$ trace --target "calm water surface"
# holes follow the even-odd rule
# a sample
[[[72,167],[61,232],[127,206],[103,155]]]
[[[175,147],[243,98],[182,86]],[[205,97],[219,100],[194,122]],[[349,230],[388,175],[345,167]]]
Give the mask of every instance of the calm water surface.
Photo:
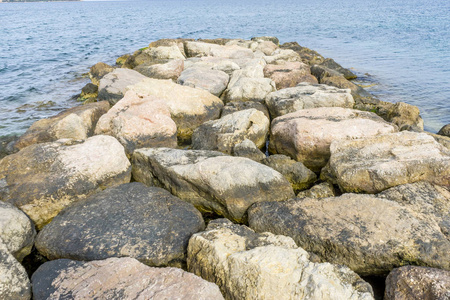
[[[296,41],[303,46],[314,49],[326,57],[331,57],[346,67],[351,68],[368,84],[376,84],[368,89],[382,100],[394,102],[401,101],[419,106],[427,130],[435,132],[450,121],[450,0],[373,0],[369,3],[360,0],[286,1],[276,1],[160,0],[148,1],[89,2],[0,3],[0,136],[24,132],[35,120],[51,116],[64,109],[79,104],[71,98],[89,81],[83,75],[92,65],[100,61],[112,64],[118,56],[146,46],[149,42],[162,38],[210,38],[223,37],[248,39],[253,36],[266,35],[277,36],[281,42]]]

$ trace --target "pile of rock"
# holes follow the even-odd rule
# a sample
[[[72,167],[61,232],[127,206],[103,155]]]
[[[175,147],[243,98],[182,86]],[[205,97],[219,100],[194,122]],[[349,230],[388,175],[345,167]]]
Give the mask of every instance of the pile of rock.
[[[0,159],[0,299],[89,298],[154,299],[374,299],[372,287],[359,276],[388,276],[385,299],[449,297],[450,281],[450,142],[448,138],[423,132],[423,123],[416,108],[404,103],[392,104],[380,101],[349,80],[357,76],[333,61],[295,43],[278,46],[278,38],[260,37],[249,40],[159,40],[136,52],[119,58],[115,67],[100,63],[92,67],[90,73],[92,83],[82,91],[87,103],[36,123],[8,148],[17,152]],[[20,263],[33,247],[48,260],[30,276]]]

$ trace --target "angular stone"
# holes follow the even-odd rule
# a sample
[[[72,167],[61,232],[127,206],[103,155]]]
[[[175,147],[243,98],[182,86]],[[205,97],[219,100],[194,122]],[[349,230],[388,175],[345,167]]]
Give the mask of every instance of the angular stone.
[[[300,83],[295,87],[287,88],[273,92],[267,95],[265,102],[271,114],[272,118],[274,118],[303,109],[308,109],[320,107],[334,107],[353,108],[354,102],[349,90],[336,88],[331,86],[305,83]]]
[[[264,68],[264,76],[273,80],[275,82],[277,90],[293,87],[302,82],[305,82],[313,84],[317,84],[318,82],[316,78],[311,75],[309,66],[301,62],[288,62],[280,61],[283,63],[277,64],[267,64]]]
[[[219,289],[215,284],[206,281],[192,274],[177,268],[157,268],[149,267],[132,258],[111,258],[99,261],[85,262],[63,259],[48,262],[42,265],[32,276],[33,290],[33,296],[34,300],[58,299],[180,299],[196,300],[223,299]]]
[[[308,48],[300,46],[297,42],[288,42],[281,45],[280,44],[280,48],[285,49],[289,49],[293,50],[301,56],[303,62],[307,63],[312,66],[312,65],[319,64],[323,62],[325,58],[317,52]]]
[[[171,44],[173,45],[164,46],[150,47],[142,51],[146,54],[153,60],[165,60],[163,59],[172,60],[177,60],[179,59],[184,60],[185,58],[180,49],[176,44]]]
[[[112,105],[113,105],[123,97],[125,93],[128,86],[133,85],[139,82],[143,79],[147,77],[134,70],[126,69],[122,68],[118,68],[104,76],[100,81],[99,86],[99,90],[98,97],[99,101],[106,100]]]
[[[214,70],[206,68],[192,67],[183,71],[178,79],[177,83],[185,86],[189,86],[195,88],[199,88],[207,91],[214,95],[219,97],[226,88],[229,80],[229,76],[225,72],[218,70]]]
[[[309,198],[317,198],[317,199],[321,198],[325,198],[337,196],[334,188],[333,185],[327,182],[324,182],[319,184],[315,185],[309,189],[304,191],[302,191],[297,194],[297,198],[304,198],[308,197]]]
[[[75,202],[83,199],[89,195],[107,187],[118,185],[130,181],[130,174],[131,168],[123,147],[114,137],[100,135],[92,137],[81,143],[70,140],[59,140],[58,142],[37,144],[24,148],[18,153],[7,156],[0,161],[0,200],[11,203],[26,213],[34,222],[38,230],[46,224],[64,208]]]
[[[184,68],[184,61],[180,59],[172,60],[166,63],[162,64],[151,64],[153,65],[142,64],[133,69],[148,77],[158,79],[170,79],[176,81],[180,75]]]
[[[280,60],[283,60],[289,62],[300,62],[302,61],[300,55],[294,51],[290,49],[277,49],[277,50],[273,52],[271,56],[268,56],[264,57],[264,58],[268,64],[270,64]]]
[[[0,299],[17,300],[27,300],[31,299],[31,286],[30,281],[24,268],[9,252],[9,251],[0,239]]]
[[[438,143],[430,136],[424,133],[417,133],[405,131],[401,132],[352,140],[340,140],[332,143],[329,167],[331,173],[335,178],[342,191],[355,192],[377,193],[394,186],[419,181],[426,181],[447,187],[450,186],[450,151]]]
[[[255,143],[258,148],[265,147],[266,139],[268,134],[270,122],[268,118],[261,112],[253,108],[251,109],[239,111],[225,116],[220,119],[206,122],[196,128],[192,136],[192,149],[203,150],[217,150],[228,154],[232,154],[235,145],[246,139],[248,139]]]
[[[334,61],[334,60],[330,58],[326,58],[321,64],[321,65],[338,72],[348,80],[357,78],[357,76],[352,72],[348,69],[344,68],[339,64]]]
[[[386,114],[386,119],[391,122],[397,125],[401,130],[405,129],[416,128],[420,131],[423,131],[424,127],[424,123],[422,117],[421,119],[419,108],[416,106],[401,102],[390,105]]]
[[[235,112],[254,108],[255,109],[262,112],[269,120],[270,118],[269,112],[268,110],[264,103],[253,101],[249,101],[243,102],[238,101],[234,102],[228,102],[223,108],[221,113],[221,117],[231,114]]]
[[[228,46],[224,46],[215,44],[199,42],[193,42],[187,41],[185,47],[188,57],[195,57],[210,56],[233,59],[238,58],[253,58],[254,56],[253,51],[249,49],[235,45]]]
[[[194,234],[189,243],[188,252],[188,270],[218,285],[227,299],[368,299],[373,299],[372,288],[356,274],[346,267],[328,264],[310,262],[308,253],[295,245],[294,241],[289,237],[267,233],[258,234],[247,227],[233,224],[228,220],[221,219],[210,222],[206,231]]]
[[[285,154],[301,162],[308,168],[316,172],[320,171],[326,164],[330,156],[330,144],[334,141],[374,136],[385,133],[389,133],[397,131],[396,126],[388,123],[374,113],[336,107],[319,107],[321,108],[305,109],[284,115],[273,120],[272,124],[269,150],[273,153]],[[348,156],[348,160],[353,160],[353,156]]]
[[[230,76],[235,70],[239,70],[240,66],[232,59],[229,59],[217,57],[203,57],[197,58],[190,58],[185,61],[185,71],[189,68],[195,68],[200,67],[209,68],[213,70],[218,70],[224,72]]]
[[[268,94],[276,90],[275,83],[271,79],[267,78],[260,78],[241,77],[235,82],[230,82],[227,88],[222,96],[225,102],[240,101],[255,101],[262,102]]]
[[[255,143],[248,139],[245,139],[245,140],[235,145],[233,150],[233,154],[234,156],[245,157],[253,160],[257,162],[261,162],[266,156],[255,144]]]
[[[219,152],[196,150],[180,150],[165,148],[150,148],[135,150],[132,160],[133,166],[133,178],[137,181],[150,185],[160,184],[182,199],[191,203],[202,212],[215,212],[237,222],[246,222],[246,212],[249,206],[256,202],[265,201],[281,201],[291,198],[294,194],[289,182],[279,173],[268,167],[246,158],[226,156]]]
[[[100,79],[104,77],[107,74],[113,71],[114,69],[115,68],[102,62],[99,62],[90,68],[89,75],[90,78],[93,84],[98,86],[99,84]]]
[[[394,268],[407,264],[412,264],[446,269],[450,269],[450,241],[442,232],[436,220],[409,207],[390,200],[379,198],[373,195],[355,194],[343,194],[343,196],[320,199],[305,198],[279,202],[267,202],[254,204],[248,211],[250,227],[258,232],[271,232],[275,234],[282,234],[292,237],[300,247],[317,255],[323,260],[333,263],[344,264],[359,274],[364,275],[385,274]]]

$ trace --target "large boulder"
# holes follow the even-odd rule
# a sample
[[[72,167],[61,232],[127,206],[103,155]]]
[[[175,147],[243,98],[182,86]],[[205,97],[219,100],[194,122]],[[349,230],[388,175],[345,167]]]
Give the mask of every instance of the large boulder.
[[[386,122],[380,117],[373,113],[337,107],[319,107],[321,108],[306,109],[287,114],[274,119],[272,122],[269,150],[273,153],[285,154],[301,162],[310,169],[316,172],[320,171],[326,164],[330,156],[330,144],[334,141],[374,136],[385,133],[389,133],[397,131],[397,127]],[[349,161],[353,159],[353,156],[348,156]]]
[[[327,263],[315,263],[309,260],[309,254],[301,248],[297,247],[292,239],[285,236],[266,233],[259,234],[245,226],[234,225],[228,220],[221,219],[210,222],[206,231],[194,234],[189,243],[188,252],[188,270],[219,286],[226,299],[361,299],[373,299],[372,288],[356,274],[346,267],[334,265]]]
[[[185,61],[185,71],[189,68],[208,68],[213,70],[217,70],[225,72],[229,77],[235,71],[240,69],[240,66],[236,63],[234,59],[230,59],[217,57],[196,57],[194,58],[190,58]]]
[[[270,118],[269,111],[264,103],[254,101],[250,101],[244,102],[237,101],[233,102],[228,102],[222,109],[221,113],[221,117],[223,117],[229,114],[236,113],[234,112],[250,109],[257,109],[257,110],[262,112],[269,120]]]
[[[17,260],[21,261],[26,255],[30,254],[36,233],[33,222],[25,214],[14,206],[12,204],[0,201],[0,239],[5,245],[8,250]]]
[[[309,66],[301,62],[287,62],[281,61],[281,63],[271,64],[267,64],[264,68],[264,76],[273,80],[275,83],[278,90],[286,88],[293,87],[302,82],[305,82],[313,84],[319,83],[315,77],[311,75]]]
[[[210,43],[198,42],[194,42],[188,41],[185,45],[186,53],[188,57],[194,57],[211,56],[225,58],[233,59],[240,58],[238,59],[247,58],[254,58],[253,50],[249,49],[235,45],[224,46]]]
[[[100,79],[104,77],[107,74],[113,71],[114,67],[111,66],[102,62],[99,62],[90,68],[89,75],[90,78],[93,84],[98,86],[99,84]]]
[[[154,96],[140,96],[133,91],[128,91],[123,98],[110,109],[107,114],[103,115],[98,122],[95,131],[96,134],[102,134],[111,135],[118,139],[125,149],[129,156],[135,149],[147,147],[177,147],[177,127],[175,123],[171,118],[171,114],[164,100],[159,99]]]
[[[27,214],[33,221],[39,230],[64,208],[75,202],[85,198],[89,195],[107,187],[118,185],[130,181],[131,168],[123,147],[114,137],[100,135],[89,138],[83,142],[68,140],[61,140],[51,143],[36,144],[25,148],[19,152],[8,156],[0,160],[0,200],[13,204]]]
[[[153,47],[147,47],[149,48],[143,50],[143,53],[147,54],[152,60],[165,60],[163,59],[171,60],[175,60],[180,59],[184,61],[185,57],[181,51],[177,44],[174,43],[170,45],[164,45]]]
[[[313,65],[322,63],[325,59],[324,57],[317,52],[308,48],[300,46],[297,42],[288,42],[281,45],[280,44],[280,48],[285,49],[289,49],[294,51],[299,54],[303,62],[310,64],[308,65]]]
[[[127,90],[131,90],[142,96],[152,96],[163,100],[166,104],[177,127],[177,135],[179,140],[189,142],[193,132],[197,127],[205,122],[219,118],[220,112],[223,106],[223,102],[219,98],[204,90],[194,88],[173,83],[171,80],[160,80],[148,78],[132,86],[129,86]]]
[[[228,74],[223,71],[200,67],[191,67],[191,68],[184,70],[179,77],[177,82],[182,85],[191,87],[195,88],[199,88],[207,91],[214,95],[219,97],[226,88],[229,80]]]
[[[196,128],[192,136],[192,149],[213,150],[217,150],[225,153],[232,154],[235,145],[247,139],[248,139],[255,143],[258,148],[261,148],[265,146],[266,140],[268,134],[270,122],[268,118],[261,112],[253,108],[246,110],[239,111],[225,116],[220,119],[207,122]]]
[[[79,106],[66,110],[51,118],[38,120],[14,143],[13,147],[17,150],[22,149],[32,144],[50,142],[65,138],[76,139],[85,139],[88,137],[93,135],[96,124],[99,118],[109,110],[110,106],[108,102],[104,101]]]
[[[329,167],[330,172],[342,190],[349,192],[356,192],[377,193],[393,186],[420,181],[426,181],[444,186],[450,186],[450,151],[427,134],[404,131],[402,132],[375,136],[352,140],[339,140],[332,143]]]
[[[219,152],[199,150],[181,150],[165,148],[150,148],[135,150],[132,160],[133,168],[133,176],[135,180],[150,185],[161,185],[180,198],[193,204],[202,212],[215,212],[237,222],[246,222],[246,212],[249,206],[256,202],[267,201],[281,201],[291,198],[294,194],[289,182],[279,173],[268,167],[246,158],[226,156]]]
[[[450,299],[450,272],[445,270],[424,267],[412,266],[405,266],[393,270],[386,279],[386,287],[384,297],[385,300],[401,300],[418,299],[441,300]]]
[[[31,299],[31,284],[25,269],[14,257],[0,239],[0,299],[17,300],[27,300]]]
[[[275,84],[271,79],[267,78],[254,78],[241,76],[234,82],[230,81],[228,88],[224,92],[222,98],[225,102],[238,101],[254,101],[263,102],[266,96],[270,93],[277,90]]]
[[[142,64],[133,69],[148,77],[158,79],[170,79],[176,81],[180,75],[184,68],[184,61],[180,59],[175,59],[177,60],[172,60],[166,63],[147,65],[149,64]]]
[[[269,232],[291,236],[299,246],[318,255],[322,260],[346,265],[359,274],[366,275],[386,274],[394,268],[407,264],[411,264],[450,269],[450,241],[442,232],[437,220],[429,215],[418,212],[407,206],[371,195],[357,194],[343,194],[342,196],[319,199],[307,198],[278,202],[267,202],[254,204],[248,211],[250,227],[258,232]]]
[[[405,129],[409,130],[411,129],[419,131],[423,131],[424,127],[424,123],[422,117],[421,119],[419,108],[416,106],[401,102],[399,102],[394,104],[386,105],[386,112],[382,112],[386,120],[395,124],[402,130]]]
[[[354,102],[349,90],[341,89],[325,85],[314,85],[305,83],[301,83],[295,87],[287,88],[273,92],[267,95],[265,102],[271,114],[272,118],[274,118],[303,109],[308,109],[320,107],[334,107],[353,108]]]
[[[177,268],[157,268],[149,267],[132,258],[111,258],[99,261],[85,262],[63,259],[48,262],[39,267],[32,277],[33,291],[33,300],[59,299],[156,299],[219,300],[223,299],[219,289],[215,284],[206,281],[192,274]]]
[[[444,126],[439,130],[438,134],[444,136],[450,137],[450,124],[448,124]]]
[[[125,256],[132,257],[150,266],[174,266],[181,267],[186,259],[186,251],[188,240],[192,234],[204,229],[204,223],[200,212],[194,206],[179,199],[163,189],[155,187],[147,187],[141,183],[134,182],[107,189],[65,209],[40,231],[35,242],[37,250],[49,259],[67,258],[86,261]]]
[[[255,143],[250,140],[246,139],[241,142],[235,145],[233,149],[233,155],[236,156],[245,157],[253,160],[257,162],[261,162],[262,160],[266,158],[266,156],[255,144]]]
[[[104,76],[99,83],[99,88],[98,97],[99,101],[106,100],[112,105],[113,105],[123,97],[126,91],[127,86],[135,84],[139,82],[143,79],[147,77],[134,70],[127,69],[123,68],[118,68]]]
[[[338,72],[347,79],[349,80],[357,78],[357,76],[352,72],[348,69],[344,68],[339,64],[334,61],[334,60],[330,58],[326,58],[321,64],[321,65]]]
[[[277,49],[270,55],[272,56],[266,56],[264,57],[265,61],[269,64],[275,63],[280,60],[288,62],[300,62],[302,61],[300,55],[294,51],[290,49]]]

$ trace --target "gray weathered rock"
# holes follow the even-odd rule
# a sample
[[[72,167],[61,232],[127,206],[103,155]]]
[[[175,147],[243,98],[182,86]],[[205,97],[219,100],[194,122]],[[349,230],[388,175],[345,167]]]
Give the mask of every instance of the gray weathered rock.
[[[114,67],[111,66],[102,62],[99,62],[90,68],[89,75],[90,78],[93,84],[98,86],[99,84],[100,79],[104,77],[107,74],[113,71]]]
[[[65,207],[89,195],[107,187],[118,185],[130,181],[130,163],[125,154],[123,146],[113,137],[100,135],[89,138],[83,142],[68,140],[61,140],[51,143],[45,143],[32,145],[23,149],[19,152],[6,157],[0,161],[0,200],[11,203],[26,213],[33,221],[39,230]]]
[[[450,137],[450,124],[448,124],[444,126],[439,130],[438,134],[441,135],[445,136]]]
[[[202,212],[215,212],[237,222],[246,222],[246,212],[249,206],[256,202],[265,201],[280,201],[291,198],[294,194],[289,182],[279,173],[268,167],[246,158],[226,156],[219,152],[196,150],[180,150],[165,148],[150,148],[135,150],[132,160],[133,168],[133,178],[148,185],[160,184],[180,198],[193,204]]]
[[[302,191],[297,194],[297,198],[304,198],[308,197],[309,198],[317,198],[317,199],[321,198],[325,198],[337,196],[334,188],[333,185],[327,182],[324,182],[319,184],[315,185],[309,189],[304,191]]]
[[[155,187],[147,187],[140,183],[134,182],[107,189],[69,207],[56,216],[51,223],[45,226],[38,234],[35,245],[39,252],[51,260],[55,259],[64,258],[87,261],[103,259],[111,257],[132,257],[150,266],[174,266],[181,267],[186,259],[186,251],[188,240],[192,234],[204,229],[204,224],[201,214],[190,204],[179,199],[165,190]]]
[[[186,53],[188,57],[195,57],[210,56],[235,59],[236,58],[253,58],[254,56],[253,51],[249,49],[235,45],[225,46],[215,44],[199,42],[194,42],[188,41],[185,45]]]
[[[345,194],[341,196],[321,199],[305,198],[279,202],[267,202],[254,204],[248,211],[250,227],[258,232],[271,232],[275,234],[282,234],[292,237],[298,245],[306,250],[314,253],[324,260],[333,263],[344,264],[359,274],[368,275],[385,274],[396,267],[408,264],[412,264],[446,269],[450,269],[450,241],[442,232],[437,220],[427,215],[413,210],[409,207],[390,200],[379,198],[373,195],[355,194]]]
[[[178,45],[174,44],[171,45],[151,47],[150,47],[142,51],[146,54],[153,60],[165,60],[163,59],[172,60],[177,60],[179,59],[184,60],[185,58]]]
[[[199,88],[207,91],[214,95],[219,97],[226,88],[229,80],[228,74],[222,71],[218,70],[209,69],[209,68],[192,67],[183,71],[178,79],[178,83],[185,86],[189,86],[195,88]]]
[[[339,64],[334,61],[334,60],[330,58],[326,58],[321,64],[321,65],[338,72],[348,80],[357,78],[357,76],[352,72],[348,69],[344,68]]]
[[[236,63],[234,59],[230,59],[217,57],[197,57],[193,58],[190,58],[185,61],[185,71],[189,68],[209,68],[209,69],[222,71],[231,76],[233,72],[240,69],[240,66]]]
[[[233,155],[236,156],[245,157],[253,160],[257,162],[261,162],[266,156],[255,144],[254,142],[248,139],[246,139],[241,142],[235,145],[233,149]]]
[[[313,84],[317,84],[318,82],[316,78],[311,75],[309,66],[302,62],[290,62],[280,61],[273,64],[267,64],[264,68],[264,76],[274,81],[278,90],[293,87],[302,82],[305,82]]]
[[[356,192],[377,193],[393,186],[420,181],[426,181],[444,186],[450,186],[450,151],[438,143],[430,136],[424,133],[404,132],[394,133],[352,140],[341,140],[333,142],[331,146],[331,155],[329,165],[330,171],[343,191]]]
[[[270,117],[269,112],[267,108],[264,103],[253,101],[249,101],[243,102],[238,101],[234,102],[228,102],[223,108],[221,113],[221,117],[223,117],[229,114],[231,114],[235,112],[253,108],[258,110],[261,111],[270,121]]]
[[[325,85],[314,85],[305,83],[301,83],[295,87],[287,88],[273,92],[267,95],[265,102],[268,107],[272,117],[273,118],[304,109],[308,109],[320,107],[334,107],[353,108],[354,102],[349,90],[341,89]]]
[[[450,272],[445,270],[414,266],[405,266],[393,270],[386,279],[386,287],[384,297],[385,300],[405,300],[416,299],[439,300],[443,300],[450,299]]]
[[[265,61],[269,64],[282,60],[289,62],[300,62],[302,61],[300,55],[294,51],[290,49],[277,49],[277,50],[273,52],[271,56],[266,56],[264,57]]]
[[[99,101],[106,100],[112,105],[113,105],[123,97],[126,91],[126,87],[133,85],[139,82],[143,79],[147,77],[134,70],[126,69],[122,68],[118,68],[104,76],[99,83],[99,88],[98,97]]]
[[[181,59],[175,59],[177,60],[172,60],[166,63],[158,64],[142,64],[133,69],[148,77],[158,79],[170,79],[176,81],[180,75],[184,68],[184,61]]]
[[[289,237],[267,233],[259,234],[245,226],[236,225],[225,219],[212,221],[205,232],[194,234],[189,243],[188,252],[188,270],[219,286],[226,299],[354,299],[373,299],[372,288],[356,274],[346,267],[328,264],[310,262],[308,253],[295,245],[294,241]]]
[[[275,83],[271,79],[267,78],[260,78],[240,77],[234,82],[230,82],[227,88],[222,96],[225,102],[238,101],[257,101],[262,102],[268,94],[276,90]]]
[[[33,298],[37,300],[58,299],[147,299],[173,299],[204,300],[215,299],[219,300],[223,298],[217,286],[189,273],[177,268],[157,268],[149,267],[132,258],[111,258],[99,261],[85,262],[63,259],[48,262],[42,265],[32,276],[33,290]]]
[[[297,42],[288,42],[281,45],[280,44],[280,48],[285,49],[290,49],[294,51],[299,54],[302,59],[303,62],[308,63],[310,66],[322,63],[325,59],[324,57],[317,52],[308,48],[300,46]]]
[[[27,300],[31,299],[31,288],[30,281],[26,272],[23,266],[9,253],[9,249],[3,243],[0,238],[0,299],[15,300]]]
[[[255,143],[258,148],[262,148],[265,144],[269,129],[270,120],[261,112],[253,108],[236,112],[225,116],[220,119],[206,122],[196,128],[192,136],[192,148],[199,150],[215,150],[230,154],[232,154],[235,145],[242,142],[243,140],[248,139]]]
[[[277,37],[271,36],[262,36],[258,37],[252,37],[251,40],[254,41],[258,41],[256,42],[263,41],[269,41],[275,44],[275,45],[279,45],[279,39]]]

